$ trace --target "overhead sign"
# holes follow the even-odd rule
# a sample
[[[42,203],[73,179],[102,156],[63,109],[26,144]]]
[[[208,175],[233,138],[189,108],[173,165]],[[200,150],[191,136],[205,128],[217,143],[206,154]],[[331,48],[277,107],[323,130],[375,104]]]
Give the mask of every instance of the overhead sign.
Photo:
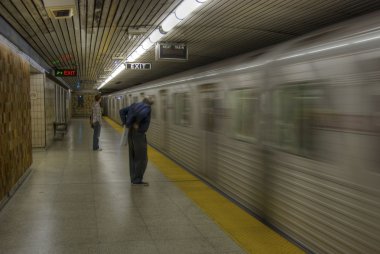
[[[66,77],[77,76],[77,72],[76,69],[56,69],[55,72],[55,76],[58,77]]]
[[[125,64],[126,68],[126,69],[139,70],[151,70],[151,63],[127,63]]]
[[[188,59],[188,48],[186,44],[184,43],[170,43],[167,42],[163,43],[157,43],[156,46],[156,60],[163,60],[182,61],[187,61]]]

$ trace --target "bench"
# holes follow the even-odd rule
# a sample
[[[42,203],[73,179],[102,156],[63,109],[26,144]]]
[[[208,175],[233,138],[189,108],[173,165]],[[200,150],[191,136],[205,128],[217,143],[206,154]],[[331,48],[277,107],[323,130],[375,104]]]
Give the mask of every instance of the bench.
[[[54,122],[54,138],[57,138],[62,139],[65,134],[67,130],[67,123],[64,123]]]

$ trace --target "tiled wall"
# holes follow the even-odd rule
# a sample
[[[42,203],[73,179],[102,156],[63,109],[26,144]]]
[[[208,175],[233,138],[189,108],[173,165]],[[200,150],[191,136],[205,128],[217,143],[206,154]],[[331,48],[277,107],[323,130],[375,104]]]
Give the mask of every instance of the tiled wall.
[[[72,110],[71,103],[72,105],[71,99],[72,95],[71,93],[67,91],[66,94],[66,118],[68,122],[69,122],[72,116]]]
[[[30,87],[29,64],[7,47],[7,46],[0,44],[0,201],[4,199],[17,182],[24,174],[30,166],[32,162],[31,122],[30,101]]]
[[[44,86],[45,80],[45,74],[35,74],[30,76],[30,90],[31,104],[32,126],[32,145],[37,148],[39,147],[41,148],[46,146],[45,137],[45,90]]]
[[[55,92],[56,96],[55,105],[55,116],[56,122],[61,123],[69,123],[71,118],[71,94],[69,91],[58,85],[56,85]]]
[[[53,141],[54,137],[54,132],[55,112],[55,87],[59,85],[49,79],[46,79],[45,88],[45,119],[46,127],[45,125],[46,133],[46,144],[47,148]]]
[[[55,107],[55,87],[58,86],[56,83],[47,78],[46,78],[44,74],[35,74],[31,75],[30,82],[31,91],[30,95],[31,99],[32,123],[32,143],[34,148],[46,148],[53,142],[54,136]]]

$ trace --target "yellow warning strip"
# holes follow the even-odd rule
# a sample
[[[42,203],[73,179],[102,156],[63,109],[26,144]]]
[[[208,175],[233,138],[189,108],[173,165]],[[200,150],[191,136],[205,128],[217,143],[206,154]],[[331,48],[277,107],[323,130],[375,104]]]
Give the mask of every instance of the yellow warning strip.
[[[262,254],[296,254],[305,252],[253,217],[245,211],[220,194],[165,156],[160,153],[155,149],[149,146],[148,151],[149,161],[153,163],[164,175],[178,187],[227,233],[244,249],[249,253]],[[119,132],[122,132],[122,127],[107,117],[103,118],[115,129]]]

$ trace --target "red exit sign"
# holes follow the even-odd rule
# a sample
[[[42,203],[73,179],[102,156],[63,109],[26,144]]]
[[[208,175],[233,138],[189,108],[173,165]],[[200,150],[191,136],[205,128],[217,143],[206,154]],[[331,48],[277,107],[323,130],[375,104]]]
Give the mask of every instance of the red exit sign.
[[[56,69],[55,72],[55,76],[58,77],[64,77],[77,76],[77,71],[74,69]]]

